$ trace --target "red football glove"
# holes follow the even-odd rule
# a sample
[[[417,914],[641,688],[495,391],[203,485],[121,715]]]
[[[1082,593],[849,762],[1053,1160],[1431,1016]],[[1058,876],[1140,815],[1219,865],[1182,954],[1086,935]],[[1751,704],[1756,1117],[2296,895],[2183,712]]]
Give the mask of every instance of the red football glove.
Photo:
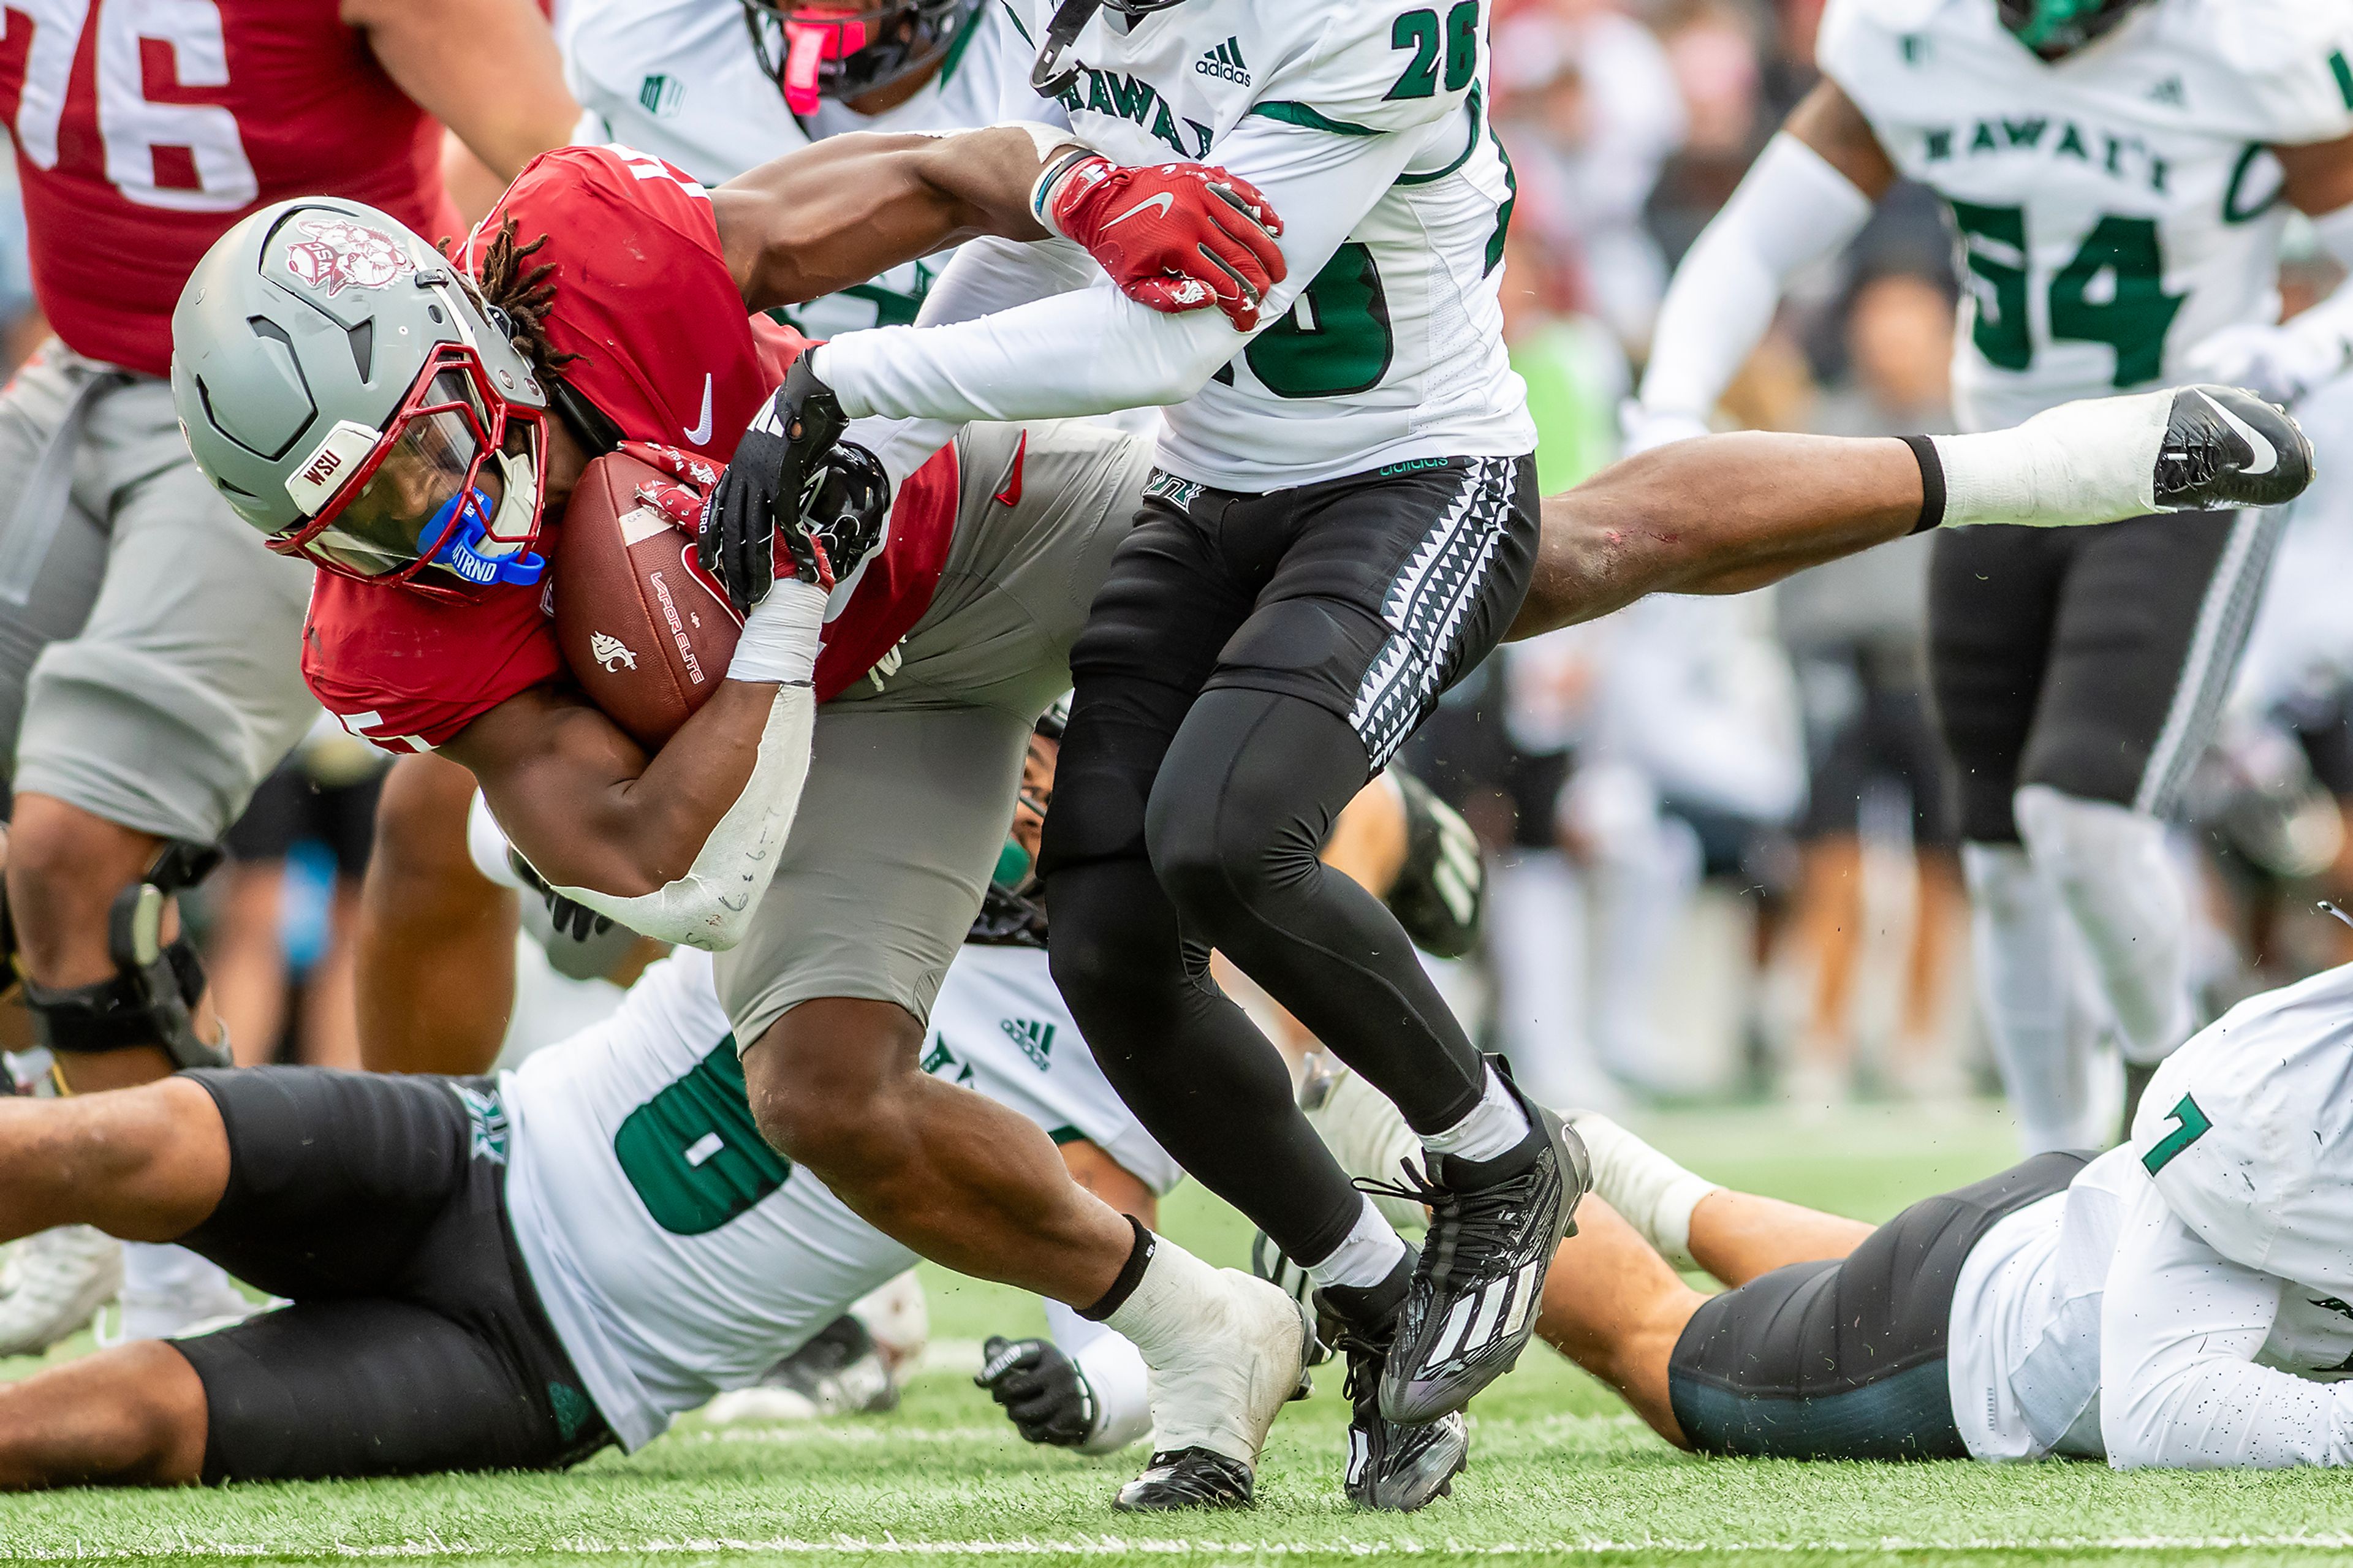
[[[624,440],[617,449],[671,476],[675,483],[653,480],[640,482],[637,499],[660,510],[673,526],[691,536],[695,533],[706,495],[716,484],[722,472],[720,465],[693,452],[666,444]]]
[[[1129,297],[1158,311],[1179,314],[1214,303],[1239,330],[1254,331],[1263,294],[1286,276],[1287,267],[1275,241],[1282,224],[1264,197],[1249,184],[1213,165],[1176,163],[1147,167],[1122,167],[1098,154],[1073,155],[1044,176],[1035,206],[1043,224],[1085,248]]]

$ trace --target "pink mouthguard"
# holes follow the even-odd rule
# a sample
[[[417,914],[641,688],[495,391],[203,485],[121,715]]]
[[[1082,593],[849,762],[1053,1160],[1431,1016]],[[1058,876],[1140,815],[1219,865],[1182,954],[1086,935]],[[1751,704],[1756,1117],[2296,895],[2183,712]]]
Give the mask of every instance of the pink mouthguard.
[[[789,110],[803,117],[817,112],[820,102],[818,87],[821,67],[825,61],[845,58],[867,46],[871,36],[860,12],[848,8],[806,7],[783,22],[787,51],[783,88]]]

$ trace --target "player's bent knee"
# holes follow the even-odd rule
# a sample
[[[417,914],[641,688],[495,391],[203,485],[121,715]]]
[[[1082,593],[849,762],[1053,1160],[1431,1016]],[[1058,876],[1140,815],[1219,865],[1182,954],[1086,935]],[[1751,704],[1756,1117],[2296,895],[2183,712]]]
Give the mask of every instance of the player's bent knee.
[[[108,915],[115,897],[145,869],[155,855],[160,840],[49,797],[27,796],[19,801],[9,830],[5,878],[14,924],[28,966],[39,979],[83,949],[103,963]]]
[[[208,1407],[202,1382],[186,1358],[164,1342],[151,1341],[121,1346],[0,1389],[0,1489],[23,1490],[70,1485],[161,1486],[187,1485],[201,1481],[208,1426]]]
[[[897,1100],[919,1088],[922,1026],[912,1016],[891,1003],[830,998],[800,1004],[785,1014],[745,1052],[743,1062],[754,1119],[765,1141],[786,1156],[819,1173],[858,1171],[891,1158],[901,1118],[893,1113]]]

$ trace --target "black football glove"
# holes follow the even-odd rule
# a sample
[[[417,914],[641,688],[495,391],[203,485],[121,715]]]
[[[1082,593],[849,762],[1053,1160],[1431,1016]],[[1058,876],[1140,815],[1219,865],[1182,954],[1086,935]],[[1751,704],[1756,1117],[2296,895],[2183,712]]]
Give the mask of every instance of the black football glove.
[[[1050,1341],[1039,1339],[1014,1341],[993,1335],[984,1345],[984,1366],[976,1380],[1008,1414],[1024,1438],[1033,1443],[1079,1448],[1092,1436],[1100,1414],[1095,1398],[1075,1363]]]
[[[543,899],[556,932],[573,941],[584,942],[610,931],[615,922],[609,918],[556,892],[518,851],[510,847],[508,853],[509,865],[526,886]]]
[[[803,527],[802,517],[816,498],[825,461],[848,423],[835,397],[810,368],[812,350],[797,358],[785,381],[744,433],[723,474],[704,504],[695,541],[701,565],[724,586],[737,612],[744,613],[765,598],[774,584],[775,545],[782,539],[801,578],[828,589],[843,571],[828,561]]]

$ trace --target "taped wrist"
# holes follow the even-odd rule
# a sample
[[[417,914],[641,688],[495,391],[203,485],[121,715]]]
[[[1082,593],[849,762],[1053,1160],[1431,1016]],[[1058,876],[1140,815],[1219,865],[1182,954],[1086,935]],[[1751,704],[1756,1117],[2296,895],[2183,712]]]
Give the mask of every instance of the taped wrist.
[[[686,874],[649,894],[626,898],[582,887],[556,886],[554,891],[648,937],[710,951],[724,951],[740,943],[777,867],[796,811],[808,764],[815,704],[813,689],[806,683],[779,685],[763,731],[753,773],[741,795],[712,829]]]
[[[777,580],[767,595],[748,613],[727,671],[728,679],[808,686],[813,680],[814,665],[820,647],[828,594],[819,586],[794,578]]]

